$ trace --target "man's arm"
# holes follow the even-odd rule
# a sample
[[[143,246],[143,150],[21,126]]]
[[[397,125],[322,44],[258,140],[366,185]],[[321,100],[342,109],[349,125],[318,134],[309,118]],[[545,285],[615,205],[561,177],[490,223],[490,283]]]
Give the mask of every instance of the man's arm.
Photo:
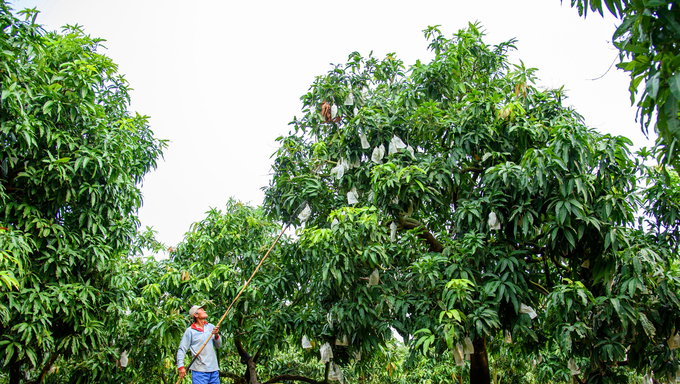
[[[215,348],[220,348],[222,344],[222,339],[219,335],[219,327],[214,327],[212,331],[213,335],[213,344]]]
[[[180,373],[180,377],[184,378],[183,377],[186,372],[184,368],[184,361],[187,349],[191,346],[191,334],[190,329],[187,329],[184,334],[179,345],[177,355],[177,366]]]

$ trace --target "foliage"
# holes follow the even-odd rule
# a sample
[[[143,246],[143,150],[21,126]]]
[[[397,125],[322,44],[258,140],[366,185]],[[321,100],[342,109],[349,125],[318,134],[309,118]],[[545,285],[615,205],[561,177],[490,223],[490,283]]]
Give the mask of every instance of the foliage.
[[[484,44],[478,24],[447,38],[434,26],[424,31],[436,56],[429,64],[418,62],[407,70],[393,53],[381,60],[352,53],[345,65],[335,65],[327,75],[318,77],[302,99],[304,116],[291,122],[295,130],[279,139],[272,182],[266,190],[265,208],[274,217],[300,224],[292,211],[306,201],[313,211],[294,247],[281,250],[300,267],[310,296],[308,312],[318,319],[298,329],[299,334],[329,336],[348,335],[350,350],[367,354],[390,341],[393,326],[411,349],[433,357],[471,337],[476,351],[471,357],[471,382],[488,382],[487,345],[497,345],[506,331],[512,336],[514,359],[542,356],[554,372],[567,372],[567,362],[574,357],[585,382],[622,382],[630,369],[642,372],[651,368],[659,378],[677,370],[677,358],[664,342],[678,329],[678,279],[675,255],[656,235],[637,227],[636,213],[652,203],[640,199],[638,180],[648,170],[629,153],[630,140],[589,130],[576,112],[563,106],[561,89],[537,90],[533,85],[536,69],[507,63],[506,52],[514,47],[512,41],[491,47]],[[539,381],[552,380],[542,364],[534,377]],[[534,320],[519,310],[530,305],[539,314]],[[373,271],[380,273],[378,285],[366,284]],[[336,360],[345,365],[344,348],[333,348],[342,352]],[[490,360],[501,351],[492,347]],[[325,314],[326,325],[317,320]]]
[[[111,334],[112,343],[97,353],[108,357],[99,359],[95,353],[71,370],[71,380],[79,382],[170,382],[177,379],[175,361],[178,340],[190,324],[187,312],[193,304],[204,305],[210,316],[209,321],[215,325],[238,291],[274,240],[279,227],[265,218],[261,210],[230,200],[225,211],[211,209],[204,220],[193,224],[177,248],[169,248],[169,258],[160,260],[135,258],[126,263],[121,271],[126,280],[122,283],[132,298],[127,315],[121,316]],[[287,333],[283,327],[289,320],[287,307],[290,302],[283,301],[282,295],[271,293],[284,287],[291,292],[295,291],[294,283],[282,275],[281,266],[285,264],[274,251],[220,328],[225,341],[218,353],[222,375],[240,382],[244,376],[241,371],[241,356],[236,345],[257,351],[261,345],[266,345],[268,353],[258,356],[261,365],[267,368],[260,374],[268,374],[275,368],[284,374],[298,367],[289,360],[280,361],[279,355],[289,358]],[[129,352],[129,365],[123,369],[118,365],[105,364],[105,360],[117,359],[121,350]],[[153,240],[153,234],[147,232],[138,238],[138,249],[151,246],[162,247]],[[303,356],[308,362],[314,354],[308,353]],[[309,374],[320,374],[316,371],[305,371]],[[191,361],[187,358],[185,366]]]
[[[648,206],[646,210],[647,222],[658,234],[660,241],[667,242],[676,252],[680,243],[680,180],[677,173],[673,170],[663,171],[657,167],[650,167],[647,171],[647,183],[648,187],[644,190],[644,198],[648,202]]]
[[[194,224],[176,249],[170,248],[170,259],[134,258],[124,265],[121,275],[126,277],[120,284],[131,296],[129,312],[120,317],[110,332],[110,343],[82,358],[56,362],[57,372],[46,377],[46,382],[112,382],[133,383],[170,382],[176,380],[174,361],[178,339],[189,324],[186,310],[194,303],[205,304],[210,315],[209,321],[215,323],[236,294],[240,283],[250,276],[254,267],[274,240],[279,227],[266,218],[262,210],[230,200],[224,210],[211,209],[204,220]],[[301,329],[312,327],[327,328],[328,320],[325,315],[311,313],[312,306],[307,300],[314,298],[310,288],[296,289],[304,280],[290,273],[301,270],[294,260],[285,259],[278,248],[287,249],[293,246],[291,239],[284,237],[255,277],[244,295],[221,325],[221,334],[226,340],[219,352],[221,376],[241,384],[245,379],[239,346],[257,356],[257,375],[260,382],[284,381],[287,376],[302,376],[314,382],[325,380],[325,365],[319,362],[319,349],[323,342],[335,343],[336,333],[328,331],[326,336],[311,336],[313,347],[307,350],[301,348]],[[336,362],[344,357],[343,370],[347,381],[367,383],[410,383],[435,378],[448,379],[462,370],[449,364],[446,356],[436,362],[414,355],[407,368],[403,363],[408,350],[400,343],[391,338],[385,346],[375,349],[358,360],[339,347],[335,347]],[[153,241],[153,233],[147,232],[137,238],[139,248],[152,244],[157,252],[161,246]],[[129,364],[124,368],[115,362],[123,349],[129,353]],[[291,294],[287,298],[281,293],[289,290]],[[301,299],[293,301],[293,292]]]
[[[585,17],[589,9],[603,15],[605,6],[611,14],[622,20],[613,37],[614,44],[620,51],[620,63],[616,66],[630,73],[630,86],[631,102],[634,102],[641,83],[646,82],[638,99],[639,116],[643,132],[648,135],[649,126],[656,114],[654,132],[659,135],[656,142],[659,163],[670,165],[678,169],[680,165],[680,157],[678,153],[680,145],[680,121],[678,116],[680,101],[680,44],[680,7],[677,2],[666,0],[605,0],[603,5],[602,0],[572,0],[570,5],[577,7],[579,14]]]
[[[26,21],[16,20],[2,3],[3,19],[0,118],[2,140],[0,254],[0,353],[12,384],[26,373],[32,382],[96,382],[137,383],[174,381],[176,344],[189,322],[185,311],[193,304],[205,305],[215,324],[282,230],[275,220],[298,225],[295,235],[285,234],[220,327],[225,346],[219,351],[221,375],[238,384],[286,382],[329,383],[329,369],[339,366],[348,381],[365,383],[458,382],[565,382],[572,378],[568,363],[572,358],[578,381],[593,383],[627,382],[632,376],[651,372],[659,379],[678,370],[677,352],[666,341],[679,331],[678,217],[676,188],[665,189],[661,180],[678,176],[645,166],[630,154],[626,138],[600,134],[586,127],[577,112],[563,106],[561,89],[539,90],[533,85],[536,69],[506,60],[514,41],[487,46],[478,24],[447,38],[434,26],[424,31],[435,59],[407,68],[393,53],[381,60],[352,53],[347,62],[318,77],[302,99],[304,116],[292,122],[294,130],[281,141],[263,208],[253,208],[230,199],[224,211],[212,209],[162,261],[141,257],[143,249],[164,250],[149,231],[138,235],[134,212],[141,202],[138,184],[160,155],[165,142],[154,140],[144,117],[127,113],[128,87],[110,60],[96,51],[101,40],[87,37],[78,26],[66,28],[63,34],[42,32],[35,24],[35,10],[25,11]],[[469,365],[452,363],[468,337],[474,346]],[[328,342],[333,351],[332,365],[318,362],[320,347]],[[313,209],[306,221],[296,214],[305,203]],[[311,339],[312,348],[302,349],[301,337]],[[127,367],[120,366],[121,353],[130,355]],[[394,330],[404,338],[405,346],[393,339]],[[530,305],[538,313],[534,319],[526,312]]]
[[[41,382],[56,359],[84,355],[106,343],[108,328],[130,303],[127,293],[120,289],[126,277],[118,274],[139,224],[135,214],[143,199],[138,186],[145,174],[155,167],[165,143],[153,138],[145,116],[129,114],[129,86],[113,62],[97,50],[103,40],[87,37],[79,26],[67,26],[62,34],[54,32],[45,33],[35,22],[37,10],[22,11],[25,21],[16,19],[3,1],[0,5],[0,46],[0,81],[2,90],[0,100],[0,279],[3,292],[0,296],[0,353],[3,370],[10,372],[10,382],[19,382],[25,371],[32,381]]]

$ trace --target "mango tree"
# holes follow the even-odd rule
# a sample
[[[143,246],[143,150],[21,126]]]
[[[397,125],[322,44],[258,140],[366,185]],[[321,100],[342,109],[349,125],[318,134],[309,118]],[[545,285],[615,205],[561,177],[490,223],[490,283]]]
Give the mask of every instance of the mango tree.
[[[0,297],[0,351],[2,370],[9,373],[9,383],[42,382],[57,359],[82,355],[101,346],[108,335],[107,329],[129,304],[129,297],[120,284],[122,277],[116,273],[129,250],[139,224],[135,214],[142,201],[139,184],[146,173],[155,167],[165,143],[154,138],[146,117],[129,113],[129,86],[110,59],[97,51],[103,40],[89,37],[77,26],[65,27],[63,33],[45,32],[36,23],[37,10],[19,12],[26,20],[17,19],[3,0],[0,4],[0,57],[0,85],[0,257],[2,290]]]
[[[631,369],[664,377],[677,369],[677,357],[665,342],[678,330],[678,279],[675,255],[657,234],[638,224],[637,212],[642,209],[638,181],[646,170],[630,153],[628,138],[600,134],[586,127],[581,116],[563,104],[564,90],[535,88],[535,69],[508,63],[507,53],[514,41],[488,46],[478,25],[471,25],[448,39],[435,26],[424,30],[435,58],[428,64],[418,62],[407,69],[392,53],[382,60],[351,53],[346,64],[336,65],[325,76],[318,76],[302,99],[304,116],[294,119],[291,133],[278,139],[282,145],[275,155],[274,176],[266,192],[265,207],[273,217],[300,224],[292,212],[305,201],[313,211],[295,247],[282,251],[299,266],[310,322],[300,323],[297,334],[315,337],[321,343],[341,340],[333,349],[334,363],[345,365],[359,352],[363,360],[392,337],[393,327],[411,348],[429,356],[453,349],[460,359],[470,358],[470,383],[490,383],[489,353],[499,353],[498,343],[511,343],[513,359],[537,360],[533,367],[544,380],[551,380],[542,361],[549,359],[551,372],[559,367],[566,381],[572,376],[583,382],[617,382]]]
[[[210,315],[209,321],[216,323],[264,254],[274,241],[280,228],[265,217],[263,210],[230,200],[224,210],[210,209],[205,219],[193,224],[177,248],[169,248],[169,258],[158,260],[133,257],[121,267],[120,274],[125,277],[121,281],[131,297],[129,309],[110,330],[110,342],[82,358],[57,362],[58,372],[47,376],[46,382],[105,382],[168,383],[176,380],[175,356],[179,339],[189,323],[187,311],[192,304],[203,304]],[[223,347],[219,350],[220,376],[236,383],[295,381],[314,383],[337,379],[337,366],[326,377],[326,368],[332,365],[319,362],[320,348],[337,332],[328,329],[326,339],[320,334],[301,334],[304,330],[327,327],[327,315],[315,311],[310,303],[315,297],[295,258],[287,259],[280,256],[290,254],[297,245],[288,237],[283,237],[222,325]],[[440,380],[459,379],[465,368],[448,363],[452,356],[447,353],[435,360],[413,355],[409,361],[404,361],[407,349],[394,338],[385,345],[372,351],[362,360],[357,354],[345,360],[344,378],[349,381],[367,383],[392,383],[419,382],[425,377]],[[136,239],[135,245],[157,251],[163,247],[153,241],[153,234],[147,231]],[[122,352],[126,357],[126,366],[110,360]],[[343,350],[337,346],[335,360],[340,360]],[[308,344],[303,346],[302,338],[307,337]],[[338,345],[345,339],[341,335]]]
[[[174,382],[177,378],[175,359],[178,344],[184,331],[191,323],[187,312],[192,305],[203,305],[208,313],[210,322],[216,324],[267,251],[271,247],[282,228],[267,218],[261,208],[254,208],[230,199],[224,210],[210,209],[205,219],[193,224],[182,242],[175,248],[169,248],[169,257],[162,260],[132,260],[124,265],[122,274],[130,290],[131,300],[128,313],[120,318],[110,338],[118,341],[107,346],[111,351],[114,347],[127,352],[128,364],[123,370],[113,365],[80,363],[74,380],[103,382],[109,380],[117,382]],[[280,257],[280,248],[288,248],[290,241],[284,236],[221,325],[220,335],[224,338],[223,347],[217,351],[220,364],[220,375],[237,383],[257,382],[261,376],[269,379],[262,381],[272,383],[297,377],[311,378],[323,375],[323,365],[308,364],[317,354],[297,348],[288,348],[291,339],[290,324],[299,321],[292,313],[292,309],[306,304],[294,299],[299,290],[298,279],[290,274],[296,267],[293,262]],[[188,356],[185,366],[192,360]],[[85,369],[97,365],[97,369]]]
[[[130,298],[128,310],[110,325],[108,341],[86,356],[57,361],[55,373],[47,375],[45,383],[72,382],[167,383],[176,381],[175,356],[179,340],[189,321],[187,310],[192,304],[203,304],[210,315],[209,321],[216,323],[276,237],[280,227],[265,217],[263,210],[230,200],[224,210],[210,209],[205,219],[193,224],[177,248],[168,248],[170,258],[142,258],[139,250],[120,268],[121,288],[126,290]],[[220,363],[220,376],[235,383],[278,382],[285,380],[308,382],[326,382],[338,377],[326,372],[332,365],[319,362],[322,336],[317,334],[307,337],[309,344],[303,348],[301,331],[317,326],[324,327],[327,323],[326,314],[312,312],[309,301],[315,298],[295,259],[281,258],[282,253],[288,255],[296,245],[286,235],[279,243],[222,325],[223,346],[218,352]],[[364,360],[352,355],[344,372],[345,380],[367,383],[390,383],[419,382],[423,376],[443,380],[461,376],[462,368],[444,363],[451,355],[445,354],[435,362],[415,355],[405,364],[406,347],[393,339],[381,348],[375,349]],[[148,231],[136,238],[134,248],[148,248],[147,252],[157,252],[164,247],[154,241],[152,232]],[[116,360],[124,354],[126,364]],[[336,333],[329,329],[328,338]]]

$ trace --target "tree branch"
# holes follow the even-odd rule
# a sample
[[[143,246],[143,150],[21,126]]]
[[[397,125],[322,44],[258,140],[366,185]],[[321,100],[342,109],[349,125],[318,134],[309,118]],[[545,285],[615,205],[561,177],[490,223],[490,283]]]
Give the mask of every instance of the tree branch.
[[[444,248],[442,244],[435,238],[433,234],[418,221],[414,219],[405,217],[401,219],[401,224],[404,229],[409,229],[422,228],[422,231],[417,235],[426,241],[429,245],[429,251],[434,252],[441,253]]]
[[[26,384],[41,384],[44,380],[45,377],[56,360],[59,357],[60,353],[53,353],[50,357],[41,371],[40,375],[39,376],[36,380],[28,381],[27,380]]]
[[[484,172],[485,169],[484,168],[474,167],[466,167],[468,168],[463,168],[459,171],[462,173],[472,172],[475,173],[480,174],[478,173]]]
[[[234,337],[234,342],[238,353],[241,359],[241,363],[243,364],[247,364],[247,361],[252,358],[251,357],[244,349],[241,342],[239,337],[236,334]]]
[[[320,384],[324,382],[320,381],[317,381],[313,379],[304,376],[296,375],[289,375],[286,374],[282,375],[278,375],[261,384],[270,384],[283,381],[299,381],[308,383],[313,384]]]
[[[544,254],[543,260],[545,277],[546,277],[546,285],[550,288],[552,289],[553,286],[552,281],[550,277],[550,272],[547,261],[548,257],[548,256]]]
[[[528,280],[531,285],[531,287],[535,289],[537,291],[545,296],[547,296],[549,295],[549,291],[545,288],[539,284],[530,280]]]
[[[255,356],[254,355],[253,360],[256,364],[261,356],[261,354],[263,347],[263,342],[258,349]]]
[[[257,380],[256,363],[252,356],[247,353],[243,347],[239,336],[235,334],[234,340],[237,350],[241,359],[242,364],[246,365],[246,371],[244,375],[245,382],[250,382],[250,384],[260,384]],[[259,356],[260,351],[257,352]],[[260,350],[261,350],[262,346],[261,345]]]
[[[304,290],[300,290],[296,296],[296,297],[288,307],[289,308],[295,307],[306,295],[306,293]],[[309,279],[308,278],[307,283],[309,283]]]
[[[234,384],[247,384],[243,377],[240,376],[229,372],[223,372],[219,371],[219,377],[224,377],[232,379]]]
[[[561,264],[556,258],[552,257],[550,257],[550,259],[555,266],[560,270],[564,272],[568,277],[571,273],[571,270]]]

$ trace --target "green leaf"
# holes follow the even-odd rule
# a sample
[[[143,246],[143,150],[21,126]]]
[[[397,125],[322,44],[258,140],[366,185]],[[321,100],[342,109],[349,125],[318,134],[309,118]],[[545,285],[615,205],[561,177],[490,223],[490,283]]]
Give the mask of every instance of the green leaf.
[[[659,15],[661,19],[665,21],[665,27],[673,31],[676,35],[680,35],[680,24],[675,19],[673,12],[672,12],[666,8],[660,8],[656,10]]]
[[[605,3],[607,8],[610,12],[610,13],[616,17],[619,17],[617,10],[617,8],[621,9],[620,0],[605,0]],[[620,4],[615,5],[614,2],[615,1]]]
[[[648,8],[659,6],[667,6],[668,4],[668,0],[645,0],[644,6]]]
[[[559,217],[559,222],[560,224],[564,224],[567,217],[568,211],[569,210],[565,207],[564,206],[561,210],[560,208]]]
[[[660,71],[653,76],[649,79],[647,81],[647,92],[649,96],[653,99],[656,99],[658,92],[659,89]]]
[[[627,43],[623,48],[623,50],[634,53],[639,54],[646,54],[650,51],[649,50],[648,48],[642,46],[638,46],[631,43]]]
[[[570,230],[566,229],[563,232],[567,240],[571,246],[572,249],[575,248],[575,240]]]
[[[49,100],[43,105],[42,110],[44,114],[50,114],[51,110],[51,106],[54,102],[54,100]]]
[[[680,72],[679,72],[674,75],[670,77],[668,81],[670,88],[671,91],[675,97],[675,99],[680,100]]]
[[[655,335],[656,330],[654,326],[651,323],[643,312],[639,312],[639,319],[644,330],[648,337],[653,340]]]
[[[630,31],[630,29],[634,26],[636,18],[624,18],[624,21],[617,28],[612,38],[615,42],[616,41],[622,36],[623,36]]]

